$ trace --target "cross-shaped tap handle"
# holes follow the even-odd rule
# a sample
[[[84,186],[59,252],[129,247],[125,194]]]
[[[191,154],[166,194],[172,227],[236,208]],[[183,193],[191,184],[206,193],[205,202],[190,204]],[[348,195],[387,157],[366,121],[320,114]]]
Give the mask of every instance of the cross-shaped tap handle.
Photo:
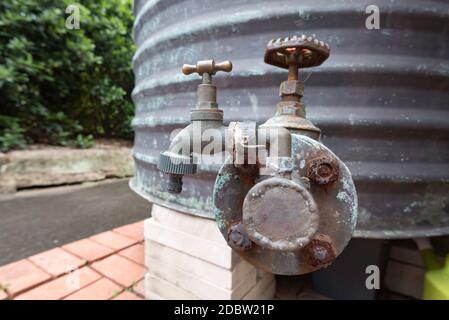
[[[182,70],[183,74],[188,75],[193,73],[197,73],[200,75],[206,74],[213,75],[219,71],[230,72],[233,66],[230,60],[224,61],[216,64],[214,60],[206,60],[204,61],[198,61],[196,65],[192,65],[186,64],[183,65]]]

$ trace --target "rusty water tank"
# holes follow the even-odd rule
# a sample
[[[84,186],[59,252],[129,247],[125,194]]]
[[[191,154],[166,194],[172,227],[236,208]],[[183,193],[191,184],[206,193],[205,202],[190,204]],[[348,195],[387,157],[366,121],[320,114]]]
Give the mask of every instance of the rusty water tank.
[[[181,75],[180,67],[184,64],[212,58],[218,61],[229,59],[234,63],[233,73],[216,76],[219,103],[225,114],[225,122],[249,119],[262,123],[272,114],[278,100],[278,85],[285,77],[285,72],[262,62],[266,44],[272,38],[303,33],[316,36],[331,45],[331,56],[321,67],[302,71],[301,75],[306,85],[304,99],[308,118],[322,130],[322,141],[349,166],[357,186],[359,201],[359,216],[356,237],[375,238],[401,238],[449,234],[449,2],[406,0],[354,0],[338,1],[318,0],[288,1],[232,0],[222,1],[200,0],[135,0],[134,9],[136,17],[133,34],[137,49],[133,62],[136,83],[133,95],[136,110],[133,125],[135,132],[134,156],[137,173],[130,183],[131,188],[149,201],[190,214],[212,218],[212,191],[218,167],[199,167],[199,174],[184,177],[184,191],[176,197],[165,191],[166,178],[156,167],[160,151],[167,148],[171,131],[189,124],[189,109],[194,107],[198,78]],[[380,13],[380,29],[368,30],[365,25],[367,5],[377,5]]]

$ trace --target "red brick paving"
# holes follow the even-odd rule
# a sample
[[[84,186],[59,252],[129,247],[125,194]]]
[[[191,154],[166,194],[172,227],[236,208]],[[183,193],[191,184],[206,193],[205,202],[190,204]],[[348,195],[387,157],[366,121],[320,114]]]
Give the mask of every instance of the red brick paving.
[[[144,266],[143,221],[141,221],[109,231],[34,255],[28,258],[0,267],[0,300],[9,299],[36,300],[81,299],[143,300],[144,293],[143,278],[145,270]],[[74,267],[76,271],[70,272]]]
[[[100,259],[112,254],[114,250],[89,239],[81,239],[83,240],[76,241],[63,246],[62,248],[67,251],[89,262],[93,262]]]
[[[8,296],[5,291],[1,290],[0,291],[0,300],[5,300]]]
[[[93,268],[100,273],[125,287],[131,287],[144,277],[145,268],[125,258],[118,255],[114,255],[92,264],[92,268]]]
[[[117,250],[123,249],[132,245],[138,242],[139,241],[119,234],[111,231],[107,231],[91,237],[90,239],[110,248]]]
[[[27,258],[36,265],[48,273],[56,277],[57,276],[67,273],[74,269],[78,268],[85,264],[85,261],[75,256],[60,248],[55,248],[44,252]]]
[[[145,296],[145,285],[144,287],[145,280],[143,279],[137,283],[133,288],[133,291],[138,294],[142,296]]]
[[[118,285],[110,280],[105,278],[99,280],[76,292],[72,294],[65,298],[65,300],[107,300],[116,296],[124,289]]]
[[[127,225],[114,229],[113,231],[120,234],[139,241],[143,241],[144,239],[143,221]]]
[[[141,265],[144,265],[144,248],[143,244],[137,244],[133,246],[123,250],[119,252],[119,255],[123,256]]]
[[[51,276],[39,268],[29,261],[25,260],[19,260],[21,261],[14,262],[4,266],[0,267],[0,285],[7,290],[8,294],[14,295],[44,282],[51,279]]]
[[[125,291],[123,292],[114,298],[112,299],[115,300],[143,300],[143,299],[135,294],[128,291]]]
[[[88,267],[83,267],[77,271],[63,276],[37,287],[18,296],[16,299],[21,300],[54,300],[61,299],[78,290],[88,285],[101,278],[99,274]]]

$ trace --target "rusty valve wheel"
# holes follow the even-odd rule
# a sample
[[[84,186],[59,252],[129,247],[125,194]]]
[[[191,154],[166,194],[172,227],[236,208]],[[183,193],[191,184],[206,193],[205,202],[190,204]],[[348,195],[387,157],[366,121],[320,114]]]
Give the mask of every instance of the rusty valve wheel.
[[[290,37],[273,39],[268,43],[265,54],[264,61],[269,64],[282,68],[289,69],[289,67],[294,66],[297,68],[307,68],[321,65],[329,56],[330,52],[330,48],[328,44],[309,36],[304,35],[296,36],[297,35]]]

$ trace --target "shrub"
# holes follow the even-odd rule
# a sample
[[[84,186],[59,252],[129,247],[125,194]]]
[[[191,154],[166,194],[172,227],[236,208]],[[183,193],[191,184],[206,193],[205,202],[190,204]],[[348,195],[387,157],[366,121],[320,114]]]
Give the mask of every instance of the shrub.
[[[74,2],[67,0],[1,0],[0,5],[0,149],[4,151],[14,148],[22,148],[28,143],[42,143],[88,147],[92,144],[92,136],[99,137],[130,138],[132,134],[130,125],[133,109],[130,95],[133,85],[131,63],[134,46],[130,35],[133,20],[131,0],[80,0],[77,4],[80,9],[80,29],[66,29],[66,19],[71,15],[65,12],[67,7]]]

